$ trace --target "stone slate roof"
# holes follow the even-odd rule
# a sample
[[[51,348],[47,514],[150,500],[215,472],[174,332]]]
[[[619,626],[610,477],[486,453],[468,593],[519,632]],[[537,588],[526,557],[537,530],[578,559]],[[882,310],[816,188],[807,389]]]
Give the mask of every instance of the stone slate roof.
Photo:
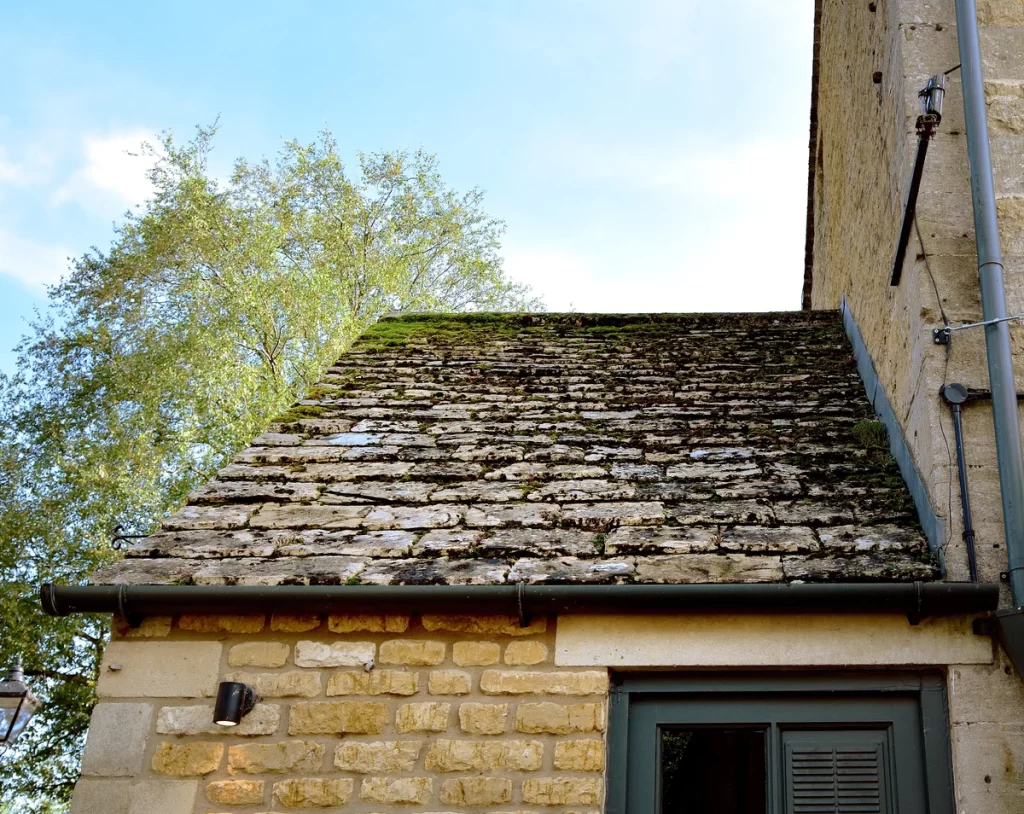
[[[95,573],[92,583],[240,585],[310,584],[693,583],[928,580],[939,578],[904,486],[885,450],[885,436],[872,418],[838,315],[826,311],[758,314],[650,315],[409,315],[385,318],[353,345],[316,387],[163,522],[162,529],[131,548],[125,559]]]

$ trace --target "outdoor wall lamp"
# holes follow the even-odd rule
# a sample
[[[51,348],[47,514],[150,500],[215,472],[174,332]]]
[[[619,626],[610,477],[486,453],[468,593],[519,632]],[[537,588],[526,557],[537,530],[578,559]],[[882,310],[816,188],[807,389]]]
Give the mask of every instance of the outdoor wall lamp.
[[[8,746],[18,738],[39,706],[39,702],[31,692],[25,680],[20,658],[17,658],[6,679],[0,681],[0,746]]]
[[[239,682],[221,682],[214,711],[214,724],[227,727],[238,725],[242,718],[250,712],[255,706],[257,699],[255,692],[249,685]]]

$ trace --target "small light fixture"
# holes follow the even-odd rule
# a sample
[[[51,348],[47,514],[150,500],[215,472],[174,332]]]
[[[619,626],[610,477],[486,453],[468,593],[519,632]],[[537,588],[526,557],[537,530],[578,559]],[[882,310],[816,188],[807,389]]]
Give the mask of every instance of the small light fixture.
[[[39,706],[39,702],[33,695],[24,679],[24,674],[20,659],[16,657],[14,665],[5,680],[0,680],[0,745],[7,746],[13,743],[20,735]]]
[[[940,73],[930,77],[925,88],[921,89],[918,93],[922,116],[934,116],[937,120],[941,120],[945,90],[945,74]]]
[[[224,727],[236,726],[255,706],[257,699],[255,692],[249,685],[239,682],[221,682],[214,711],[214,723]]]

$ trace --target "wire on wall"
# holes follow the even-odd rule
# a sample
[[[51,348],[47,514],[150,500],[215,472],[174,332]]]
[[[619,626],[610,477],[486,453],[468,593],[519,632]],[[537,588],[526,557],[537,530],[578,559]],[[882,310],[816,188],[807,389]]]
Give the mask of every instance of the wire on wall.
[[[948,467],[947,472],[947,522],[946,539],[943,548],[943,556],[951,540],[952,520],[953,516],[952,475],[954,467],[951,450],[942,418],[938,422],[946,451]],[[931,268],[929,257],[918,222],[915,215],[914,226],[926,271],[932,285],[943,326],[948,329],[950,324],[944,309],[935,277]],[[942,379],[942,388],[946,386],[951,348],[951,344],[946,344],[943,364]]]

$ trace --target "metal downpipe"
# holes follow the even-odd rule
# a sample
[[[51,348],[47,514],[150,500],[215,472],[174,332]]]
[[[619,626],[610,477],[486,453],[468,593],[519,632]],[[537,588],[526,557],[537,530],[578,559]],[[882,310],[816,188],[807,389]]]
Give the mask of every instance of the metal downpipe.
[[[977,566],[975,544],[975,534],[973,523],[968,484],[968,478],[963,436],[962,407],[961,403],[952,403],[951,408],[953,420],[958,473],[961,496],[963,527],[963,537],[967,549],[970,580],[974,583],[978,582]]]
[[[978,268],[984,321],[1005,318],[1007,314],[988,132],[976,6],[975,0],[955,0],[966,128],[978,258]],[[1004,321],[984,326],[992,402],[1003,517],[1005,527],[1009,582],[1015,609],[1024,606],[1024,466],[1008,323]]]

